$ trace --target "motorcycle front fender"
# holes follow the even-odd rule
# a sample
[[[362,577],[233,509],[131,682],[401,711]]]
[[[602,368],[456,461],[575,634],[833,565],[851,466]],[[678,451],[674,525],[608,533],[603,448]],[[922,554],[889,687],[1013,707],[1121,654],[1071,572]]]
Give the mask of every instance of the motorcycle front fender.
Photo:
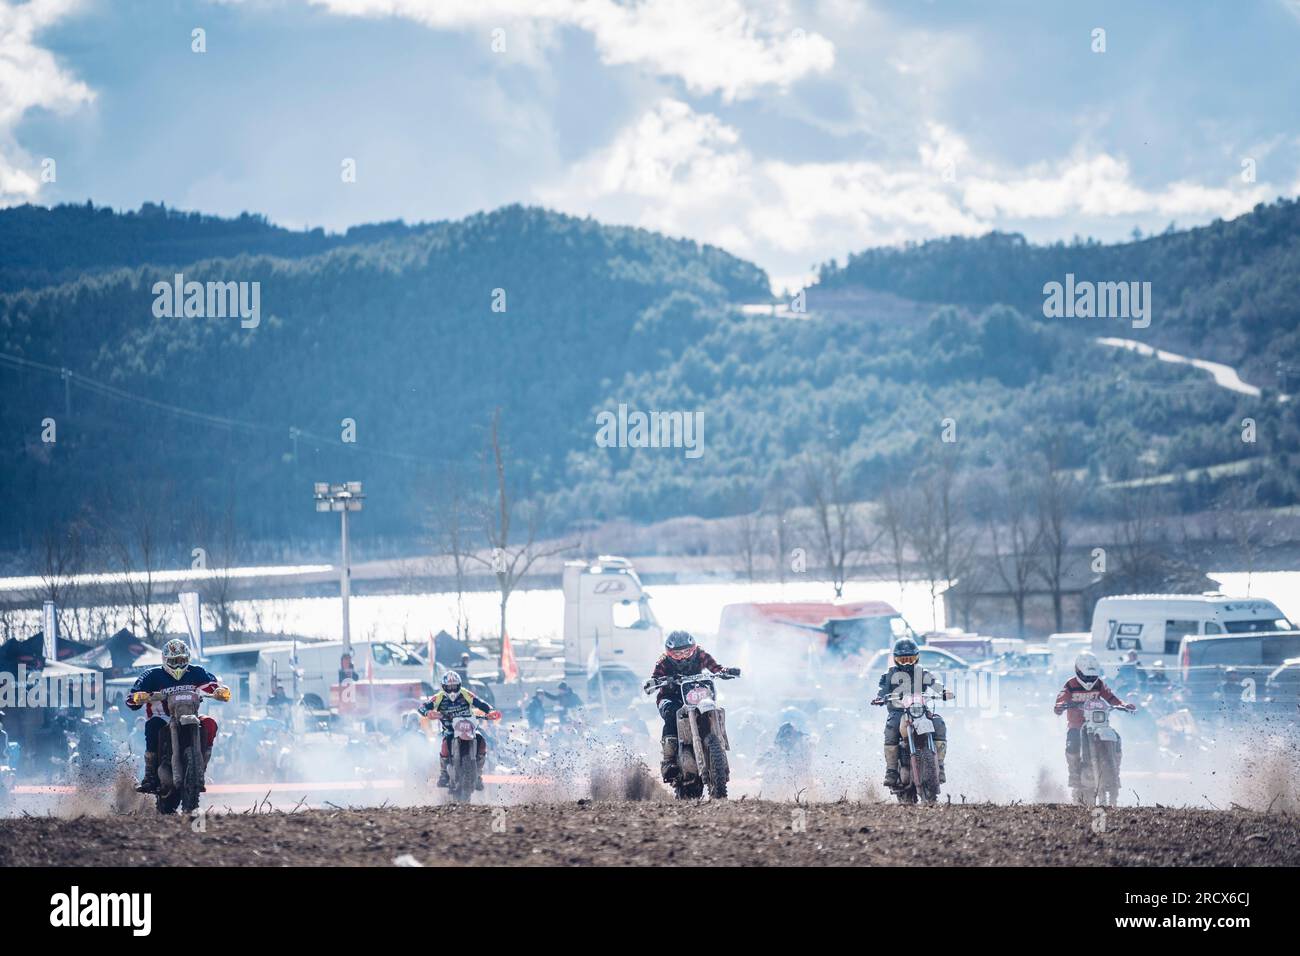
[[[168,721],[168,727],[171,744],[171,759],[173,782],[173,788],[179,787],[183,777],[180,730],[178,722],[174,719]]]
[[[689,716],[691,731],[691,742],[697,767],[702,775],[707,767],[707,756],[698,727],[698,712],[693,708]]]

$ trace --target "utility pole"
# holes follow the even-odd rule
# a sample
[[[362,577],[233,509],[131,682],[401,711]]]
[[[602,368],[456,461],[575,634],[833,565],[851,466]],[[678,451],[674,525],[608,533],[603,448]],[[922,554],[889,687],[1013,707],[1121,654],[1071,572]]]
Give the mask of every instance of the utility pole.
[[[364,498],[361,482],[347,482],[342,484],[314,483],[314,496],[317,512],[338,512],[341,517],[341,545],[340,588],[342,608],[342,632],[343,654],[350,658],[352,654],[349,605],[350,593],[350,565],[348,513],[361,511]]]

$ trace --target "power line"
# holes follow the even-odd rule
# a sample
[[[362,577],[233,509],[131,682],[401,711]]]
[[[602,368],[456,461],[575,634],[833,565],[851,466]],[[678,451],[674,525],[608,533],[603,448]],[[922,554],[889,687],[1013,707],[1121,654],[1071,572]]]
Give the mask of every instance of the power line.
[[[360,445],[322,436],[294,426],[279,428],[261,423],[244,421],[194,410],[142,396],[88,377],[72,370],[0,352],[0,365],[33,370],[62,379],[66,388],[73,383],[91,393],[141,405],[196,423],[229,430],[280,437],[289,436],[291,440],[302,439],[317,445],[333,446],[397,460],[438,465],[444,462],[423,456]]]

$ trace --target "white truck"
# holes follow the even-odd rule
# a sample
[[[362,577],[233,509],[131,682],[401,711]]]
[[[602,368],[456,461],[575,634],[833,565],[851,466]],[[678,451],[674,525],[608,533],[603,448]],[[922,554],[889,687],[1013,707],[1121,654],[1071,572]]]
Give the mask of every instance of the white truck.
[[[1239,634],[1295,630],[1294,626],[1273,602],[1259,599],[1229,597],[1219,594],[1198,595],[1130,595],[1103,597],[1096,604],[1092,618],[1091,649],[1103,664],[1112,666],[1130,651],[1135,651],[1144,666],[1162,659],[1170,670],[1178,666],[1181,641],[1186,636]]]
[[[292,699],[305,699],[311,709],[323,710],[328,707],[331,686],[337,684],[343,644],[339,641],[277,641],[212,646],[205,649],[203,663],[232,688],[235,704],[263,706],[277,682]],[[353,667],[363,680],[368,671],[377,680],[398,679],[430,683],[430,666],[399,643],[384,641],[353,641]]]
[[[663,632],[650,607],[650,599],[630,561],[622,557],[603,555],[591,562],[581,560],[565,561],[562,580],[564,603],[564,671],[566,680],[586,682],[588,701],[603,701],[610,706],[622,705],[640,692],[640,688],[663,651]]]

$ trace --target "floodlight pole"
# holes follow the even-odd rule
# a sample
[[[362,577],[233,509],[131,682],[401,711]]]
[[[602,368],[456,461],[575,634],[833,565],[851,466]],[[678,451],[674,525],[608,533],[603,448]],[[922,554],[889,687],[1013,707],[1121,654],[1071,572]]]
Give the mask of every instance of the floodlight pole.
[[[340,585],[342,604],[342,630],[343,654],[352,656],[352,646],[350,634],[350,563],[348,525],[348,511],[345,509],[340,512],[341,518],[341,564]]]
[[[350,633],[350,558],[348,517],[350,511],[361,511],[364,498],[361,482],[349,482],[341,484],[318,483],[314,484],[314,497],[318,511],[338,511],[341,518],[341,543],[340,588],[342,611],[342,653],[350,658],[353,651]]]

